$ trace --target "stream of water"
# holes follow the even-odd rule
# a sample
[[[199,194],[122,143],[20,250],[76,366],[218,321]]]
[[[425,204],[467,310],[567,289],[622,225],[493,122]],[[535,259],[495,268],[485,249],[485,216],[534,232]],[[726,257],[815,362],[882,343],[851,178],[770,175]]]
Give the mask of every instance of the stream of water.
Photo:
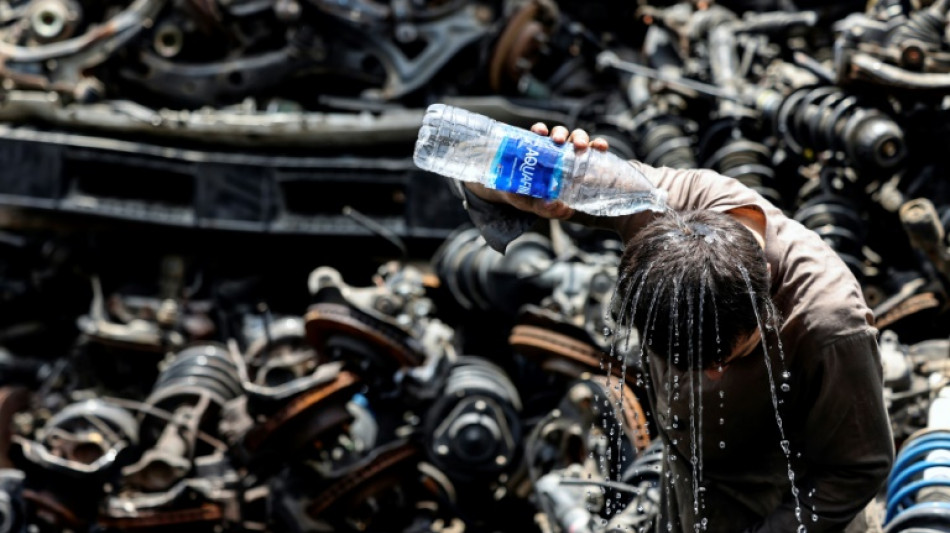
[[[617,327],[632,327],[645,286],[652,281],[654,285],[646,289],[650,297],[645,324],[646,332],[638,332],[637,384],[645,389],[649,395],[660,391],[652,386],[647,347],[656,325],[655,305],[663,291],[671,290],[670,327],[668,334],[666,432],[680,429],[680,423],[686,422],[684,431],[688,434],[694,523],[691,527],[697,531],[705,530],[710,524],[704,515],[704,437],[703,418],[704,414],[702,370],[693,370],[702,359],[703,321],[707,306],[711,306],[714,323],[717,370],[723,372],[723,354],[719,323],[719,310],[707,269],[702,272],[698,294],[687,294],[683,282],[685,269],[658,280],[651,280],[652,263],[626,284],[625,294],[614,294],[613,299],[620,298],[620,306],[616,321]],[[798,522],[798,533],[806,533],[791,461],[792,451],[783,426],[778,391],[788,392],[790,375],[785,365],[784,352],[775,318],[776,314],[769,300],[768,325],[759,312],[758,301],[749,273],[744,265],[738,263],[737,268],[745,281],[755,313],[775,419],[780,437],[779,445],[784,455]],[[622,453],[612,457],[612,450],[622,450],[623,439],[627,437],[623,429],[624,410],[623,395],[626,380],[630,335],[618,335],[608,327],[603,334],[611,349],[600,365],[607,375],[607,396],[616,393],[615,406],[608,400],[604,406],[618,414],[617,425],[609,428],[604,424],[600,429],[608,440],[616,438],[616,447],[605,446],[605,455],[598,464],[607,481],[621,481],[624,467]],[[671,439],[665,450],[665,476],[661,481],[665,495],[667,517],[680,515],[674,508],[672,465],[678,456],[671,447],[680,443]],[[680,376],[673,370],[680,365],[680,357],[686,357],[688,396],[680,398]],[[672,411],[673,402],[688,402],[689,420],[681,421]],[[681,298],[685,298],[687,332],[681,332],[678,327]],[[777,384],[770,357],[770,348],[777,350],[781,382]],[[607,516],[623,511],[620,503],[607,500],[605,505]],[[614,364],[620,365],[620,376],[613,386]],[[724,409],[726,392],[719,389],[720,409]],[[674,524],[667,518],[665,528],[671,532]],[[619,350],[617,343],[621,337],[625,343]],[[724,450],[727,442],[719,441],[718,446]],[[718,422],[723,426],[725,421],[721,414]],[[613,300],[609,308],[616,308]]]

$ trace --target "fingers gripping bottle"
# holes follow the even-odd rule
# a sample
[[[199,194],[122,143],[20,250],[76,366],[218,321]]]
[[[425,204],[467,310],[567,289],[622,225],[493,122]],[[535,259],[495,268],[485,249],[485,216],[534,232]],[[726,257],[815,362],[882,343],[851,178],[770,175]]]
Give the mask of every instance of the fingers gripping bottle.
[[[432,104],[427,108],[414,149],[414,162],[419,168],[462,181],[478,182],[490,188],[550,200],[559,200],[576,210],[596,216],[612,216],[630,214],[646,210],[660,211],[666,209],[666,192],[656,187],[634,166],[612,153],[592,149],[576,152],[570,142],[559,146],[549,138],[457,107],[441,104]]]

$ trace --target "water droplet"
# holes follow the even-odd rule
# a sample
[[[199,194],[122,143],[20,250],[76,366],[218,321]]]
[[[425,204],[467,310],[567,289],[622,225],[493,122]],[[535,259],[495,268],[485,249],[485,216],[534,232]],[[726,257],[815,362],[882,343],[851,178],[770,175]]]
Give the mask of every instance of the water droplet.
[[[724,418],[720,418],[719,421],[719,423],[720,425],[724,425]]]
[[[781,446],[783,451],[786,455],[790,455],[790,444],[788,440],[783,440],[779,442]]]
[[[812,517],[812,522],[817,522],[818,520],[818,516],[817,514],[813,514]]]
[[[606,337],[612,336],[613,332],[610,328],[605,326],[603,330],[603,335]]]
[[[783,371],[781,375],[782,379],[786,380],[790,379],[791,374],[790,373],[789,371]]]
[[[724,449],[726,447],[726,443],[724,441],[720,441],[719,444],[720,449]]]
[[[782,392],[789,392],[790,390],[790,385],[786,383],[783,383],[780,388],[781,388]]]
[[[726,393],[722,390],[719,391],[719,396],[720,398],[724,398],[725,394]]]

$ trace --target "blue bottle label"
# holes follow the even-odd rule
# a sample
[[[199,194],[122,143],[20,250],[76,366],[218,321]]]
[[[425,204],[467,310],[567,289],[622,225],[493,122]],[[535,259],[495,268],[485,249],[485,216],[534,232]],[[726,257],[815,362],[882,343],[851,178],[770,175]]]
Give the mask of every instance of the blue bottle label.
[[[495,189],[549,200],[557,198],[561,184],[562,172],[561,160],[563,156],[563,150],[546,137],[536,136],[536,138],[505,137],[494,157],[492,167]]]

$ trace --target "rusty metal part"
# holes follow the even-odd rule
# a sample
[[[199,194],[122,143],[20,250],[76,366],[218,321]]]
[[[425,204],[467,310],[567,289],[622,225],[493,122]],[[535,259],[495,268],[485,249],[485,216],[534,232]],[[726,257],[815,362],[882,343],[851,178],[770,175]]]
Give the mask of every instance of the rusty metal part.
[[[170,347],[181,346],[184,342],[181,333],[165,327],[156,321],[143,319],[133,315],[127,304],[120,295],[113,295],[107,298],[103,293],[100,280],[94,276],[91,281],[93,296],[89,311],[86,315],[80,316],[77,323],[81,331],[88,339],[105,345],[123,349],[156,353],[162,353]],[[110,319],[110,315],[127,319],[115,322]]]
[[[305,316],[307,338],[319,352],[324,346],[329,337],[335,334],[351,335],[368,342],[381,350],[402,366],[414,367],[422,363],[421,355],[404,343],[407,334],[351,306],[332,303],[322,303],[312,306]]]
[[[313,373],[318,363],[316,351],[307,343],[303,317],[282,317],[264,324],[265,329],[259,337],[251,341],[245,352],[249,380],[259,385],[276,385],[278,381],[300,378]]]
[[[570,336],[541,327],[521,324],[514,327],[509,338],[509,344],[523,354],[539,361],[542,367],[548,368],[564,373],[565,369],[570,377],[577,377],[582,371],[591,372],[604,372],[601,368],[601,364],[608,355],[593,345]],[[612,368],[612,374],[619,378],[623,371],[618,365]],[[572,371],[562,365],[564,361],[572,363],[576,371]],[[623,377],[628,384],[635,381],[634,376],[628,375]]]
[[[622,407],[619,412],[623,417],[624,426],[628,429],[631,438],[638,452],[645,450],[651,443],[650,434],[645,413],[634,391],[628,386],[622,386]],[[602,383],[611,396],[616,394],[616,382],[606,376],[593,376],[591,380]]]
[[[71,510],[58,501],[54,496],[44,491],[40,491],[24,488],[22,493],[24,500],[32,504],[37,508],[35,512],[38,516],[42,516],[48,522],[54,525],[70,527],[75,527],[83,525],[83,521]]]
[[[421,450],[413,444],[402,444],[379,454],[374,460],[353,472],[348,474],[318,495],[308,507],[306,512],[312,517],[317,517],[335,505],[338,501],[362,487],[378,476],[388,473],[406,464],[421,454]]]
[[[925,253],[928,259],[945,275],[950,274],[950,250],[947,246],[945,232],[939,216],[933,202],[926,198],[917,198],[906,202],[899,209],[900,220],[909,238],[911,245]]]
[[[546,38],[547,29],[538,19],[542,17],[551,18],[556,17],[556,9],[546,2],[536,0],[527,3],[512,16],[498,40],[493,52],[489,67],[489,79],[492,89],[497,92],[503,90],[507,80],[516,81],[530,69],[533,62],[531,58],[538,51],[540,42]]]
[[[199,507],[191,509],[179,509],[175,510],[142,512],[133,517],[114,517],[103,515],[99,517],[98,522],[100,526],[122,530],[138,530],[172,526],[181,526],[187,524],[194,524],[202,522],[220,522],[224,516],[222,509],[217,505],[206,503]]]
[[[577,377],[583,373],[593,373],[592,379],[603,384],[607,381],[606,371],[601,366],[607,354],[590,344],[567,335],[541,327],[522,324],[513,328],[509,340],[510,345],[526,356],[537,359],[545,370],[573,377]],[[624,422],[629,429],[636,448],[641,451],[649,445],[650,435],[646,416],[633,388],[637,381],[632,372],[624,374],[624,369],[619,365],[612,365],[611,370],[611,379],[624,380],[624,385],[622,393]]]
[[[315,413],[317,420],[310,420],[311,424],[307,430],[312,434],[321,433],[349,421],[349,415],[344,412],[335,415],[327,408],[327,404],[344,396],[348,398],[350,393],[360,384],[359,378],[354,374],[342,370],[337,377],[331,382],[294,398],[277,412],[267,416],[263,423],[252,428],[245,436],[245,445],[250,450],[255,451],[267,446],[277,433],[292,420],[315,411],[324,411]]]
[[[886,312],[876,317],[875,323],[875,327],[880,328],[885,328],[890,326],[899,321],[924,311],[936,309],[942,305],[941,302],[933,292],[924,292],[917,294],[911,295],[896,305],[892,307]]]
[[[0,389],[0,468],[11,468],[14,466],[9,457],[9,452],[13,430],[11,426],[14,415],[28,407],[30,403],[31,393],[26,387],[16,386],[5,386]]]
[[[165,0],[135,0],[126,8],[104,23],[91,26],[86,32],[71,38],[34,47],[29,47],[0,42],[0,75],[14,82],[14,86],[20,83],[37,88],[71,93],[84,76],[85,71],[109,59],[110,53],[143,31],[148,24],[144,21],[152,21],[165,4]],[[49,77],[20,72],[16,67],[21,65],[36,66],[41,64],[52,66]]]

